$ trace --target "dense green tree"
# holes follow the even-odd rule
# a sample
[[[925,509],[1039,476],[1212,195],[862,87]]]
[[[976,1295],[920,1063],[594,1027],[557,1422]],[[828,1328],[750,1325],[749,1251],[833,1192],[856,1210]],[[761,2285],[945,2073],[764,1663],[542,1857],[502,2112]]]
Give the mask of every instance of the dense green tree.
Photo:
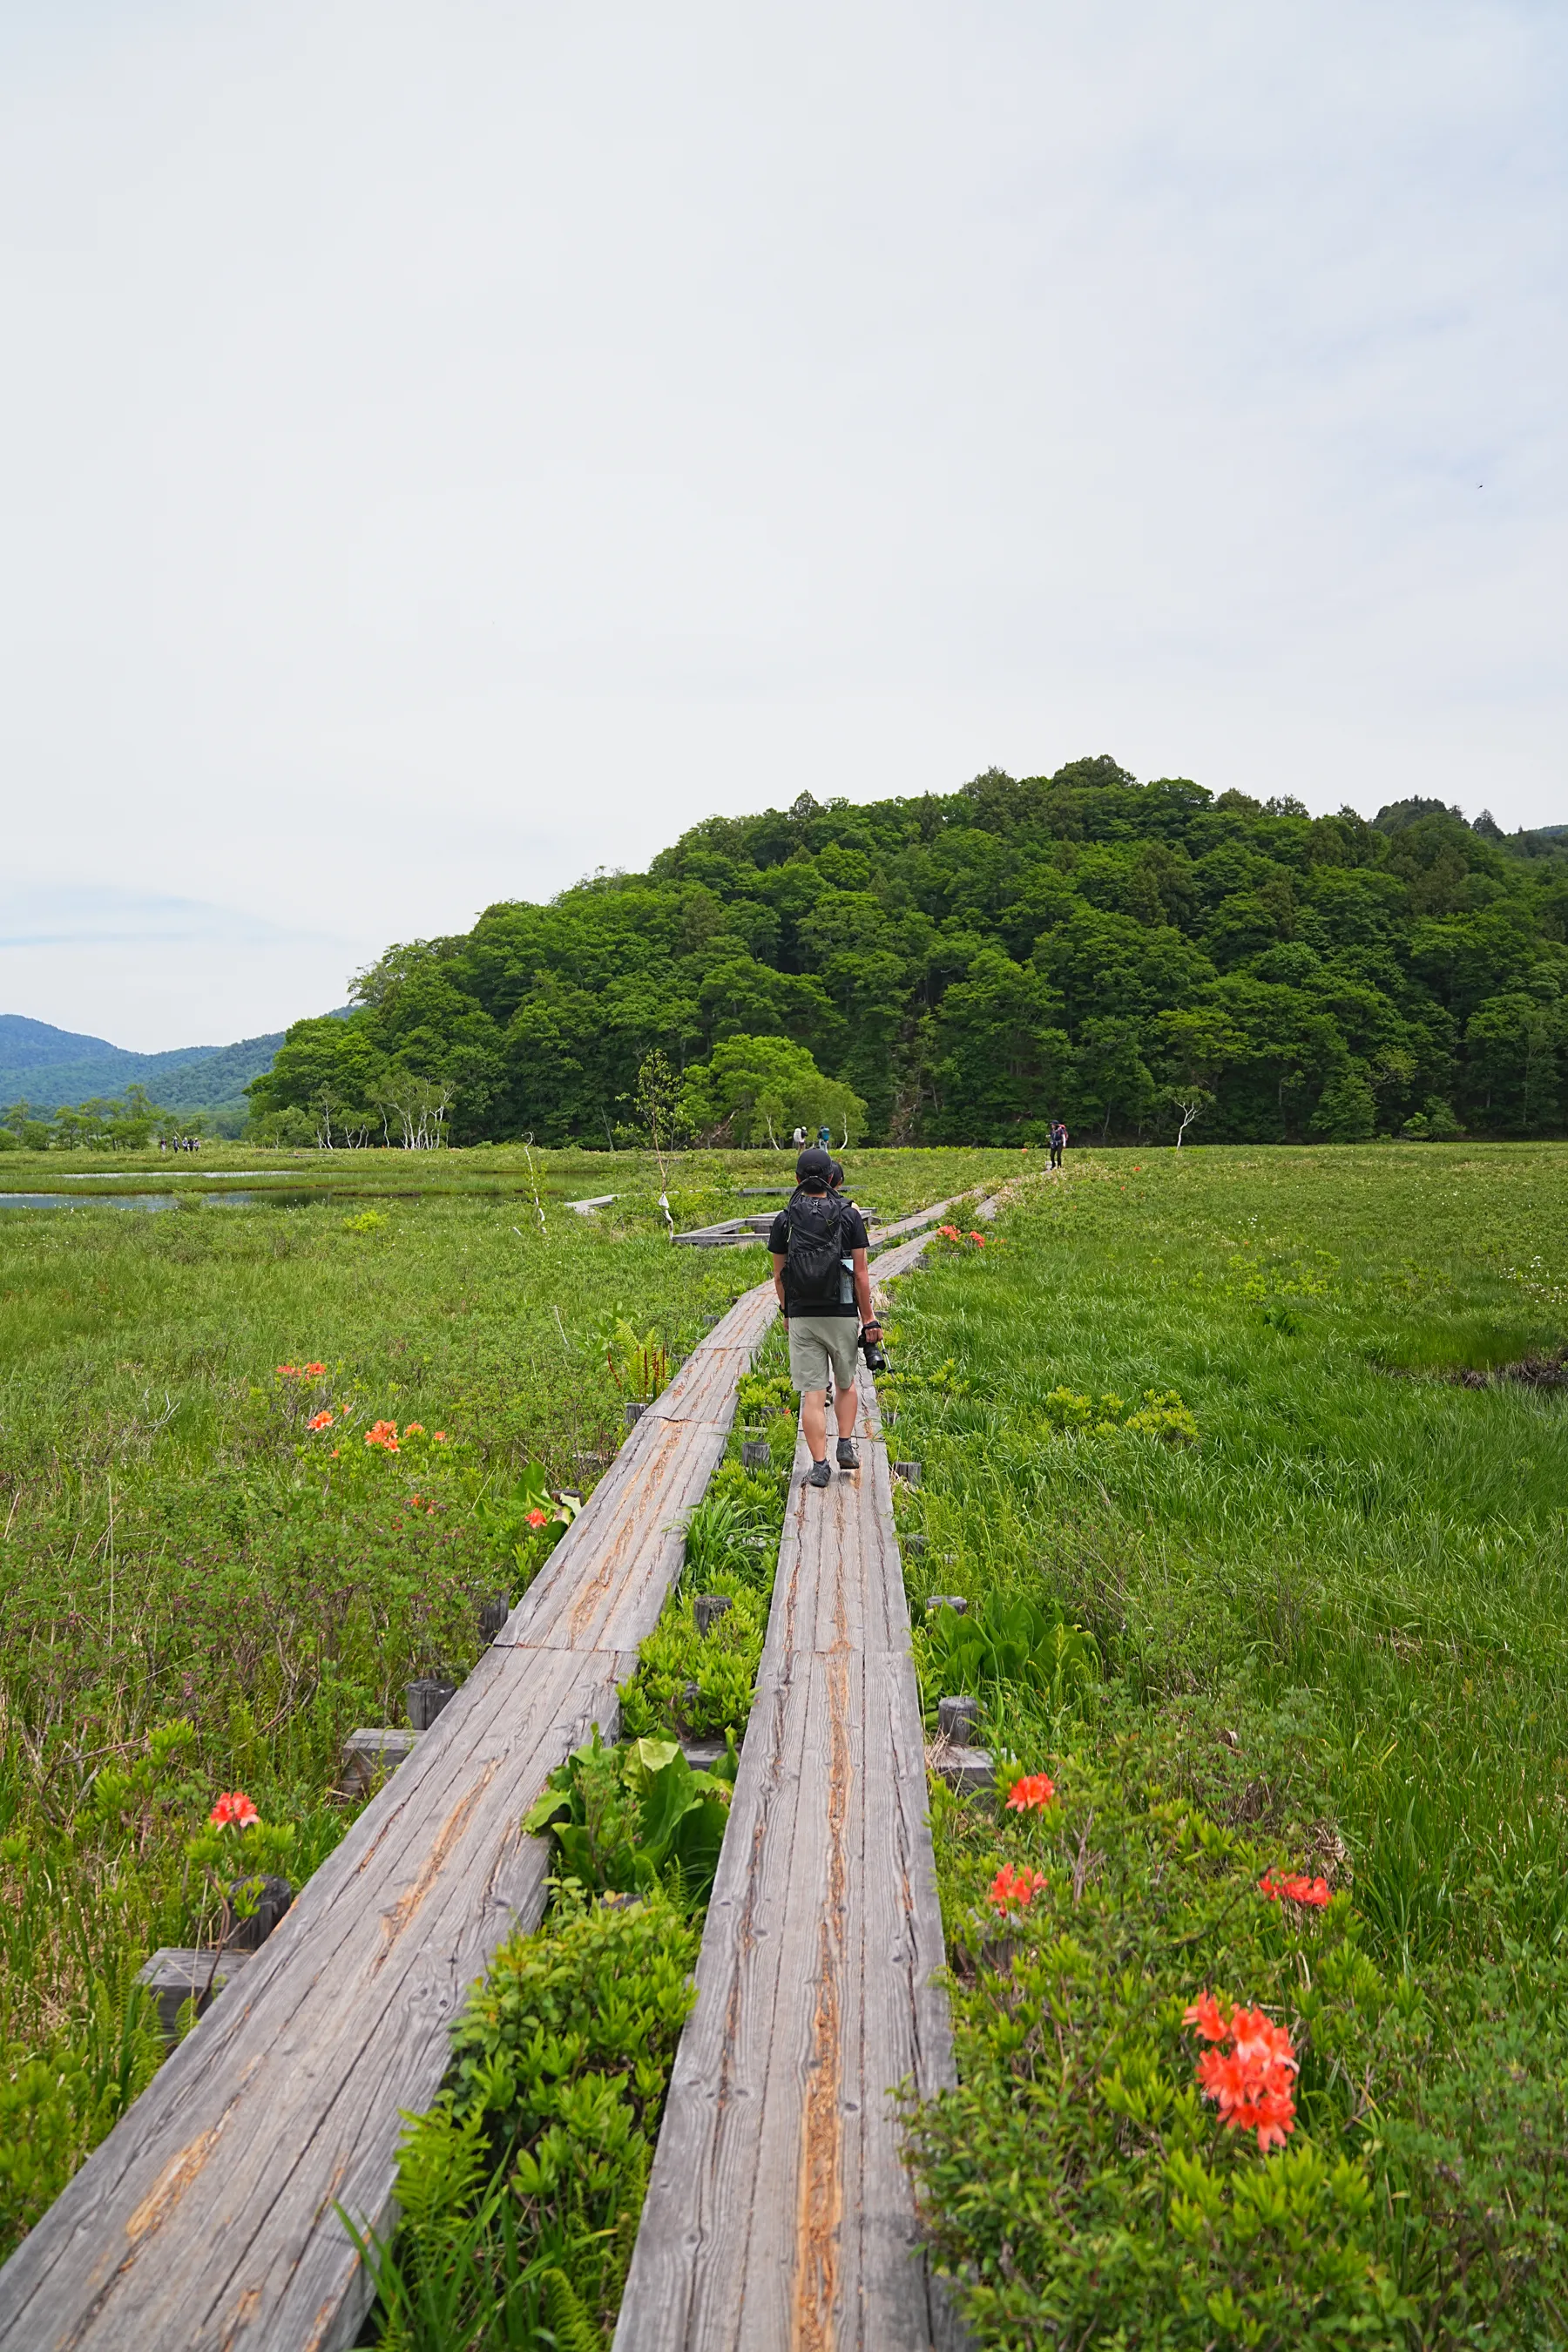
[[[395,945],[359,979],[352,1017],[298,1024],[251,1099],[258,1118],[336,1138],[347,1121],[386,1116],[420,1084],[450,1097],[450,1134],[601,1143],[630,1121],[640,1066],[660,1053],[693,1104],[765,1130],[762,1096],[736,1110],[713,1076],[766,1040],[864,1104],[867,1139],[1029,1140],[1053,1113],[1104,1137],[1263,1140],[1447,1131],[1456,1116],[1490,1134],[1559,1132],[1568,1108],[1568,841],[1550,833],[1510,836],[1427,799],[1312,819],[1301,804],[1165,778],[1143,784],[1103,754],[1021,782],[992,768],[952,794],[823,804],[805,792],[786,809],[705,820],[654,859],[647,874],[602,873],[545,904],[499,902],[466,935]]]
[[[780,1036],[735,1036],[720,1041],[708,1063],[689,1070],[680,1102],[686,1129],[701,1138],[745,1147],[766,1143],[784,1150],[797,1125],[814,1134],[826,1124],[843,1143],[853,1139],[864,1118],[865,1105],[847,1086],[819,1072],[807,1049]]]

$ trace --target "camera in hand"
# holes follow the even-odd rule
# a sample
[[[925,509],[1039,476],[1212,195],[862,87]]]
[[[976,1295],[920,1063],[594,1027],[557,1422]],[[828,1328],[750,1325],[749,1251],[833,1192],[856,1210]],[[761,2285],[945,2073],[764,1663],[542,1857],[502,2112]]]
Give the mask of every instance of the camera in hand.
[[[875,1374],[888,1370],[888,1360],[882,1343],[879,1326],[876,1338],[872,1337],[868,1329],[861,1329],[859,1343],[868,1369]]]

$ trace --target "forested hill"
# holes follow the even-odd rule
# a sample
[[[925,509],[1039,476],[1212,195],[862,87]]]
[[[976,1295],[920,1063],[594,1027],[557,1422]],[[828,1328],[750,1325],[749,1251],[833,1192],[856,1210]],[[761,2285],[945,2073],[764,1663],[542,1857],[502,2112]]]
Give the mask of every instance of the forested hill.
[[[1173,1137],[1184,1117],[1193,1140],[1355,1139],[1388,1132],[1553,1132],[1568,1121],[1563,1048],[1568,1042],[1568,843],[1559,830],[1511,836],[1426,800],[1312,819],[1300,805],[1166,779],[1142,784],[1106,757],[1018,782],[993,769],[952,795],[821,806],[805,793],[789,811],[703,822],[637,875],[599,875],[545,904],[501,902],[463,936],[393,948],[364,981],[351,1020],[298,1024],[251,1100],[277,1127],[319,1102],[369,1106],[412,1075],[452,1088],[454,1137],[595,1142],[628,1119],[639,1063],[657,1046],[677,1068],[745,1056],[726,1039],[792,1040],[865,1102],[865,1139],[1037,1140],[1055,1112],[1080,1137]]]

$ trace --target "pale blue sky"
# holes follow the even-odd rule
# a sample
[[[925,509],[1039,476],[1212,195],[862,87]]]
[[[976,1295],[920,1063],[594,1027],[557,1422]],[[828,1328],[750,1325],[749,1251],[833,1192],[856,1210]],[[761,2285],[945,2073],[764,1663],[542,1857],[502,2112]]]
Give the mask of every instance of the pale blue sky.
[[[0,1006],[147,1048],[251,1034],[342,1001],[345,974],[392,938],[463,926],[491,898],[545,895],[598,864],[636,865],[698,816],[791,798],[950,788],[992,761],[1030,773],[1084,752],[1327,807],[1431,792],[1512,824],[1568,821],[1563,658],[1565,30],[1562,10],[1521,5],[1210,5],[647,6],[278,0],[267,8],[0,5],[0,280],[9,356],[0,385]]]

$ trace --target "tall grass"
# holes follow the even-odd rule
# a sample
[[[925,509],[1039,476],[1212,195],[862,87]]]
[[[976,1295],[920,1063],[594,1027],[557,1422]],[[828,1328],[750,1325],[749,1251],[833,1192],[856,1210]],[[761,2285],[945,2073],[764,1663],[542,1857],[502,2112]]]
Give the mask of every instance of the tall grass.
[[[940,1255],[901,1291],[892,1348],[896,1451],[924,1458],[925,1482],[898,1504],[928,1549],[910,1559],[911,1592],[1026,1593],[1058,1603],[1096,1634],[1105,1678],[1065,1701],[1027,1675],[983,1687],[984,1736],[1000,1757],[1057,1775],[1058,1802],[1035,1826],[994,1799],[935,1801],[937,1854],[954,1979],[960,2084],[911,2117],[910,2152],[931,2241],[979,2344],[1364,2345],[1394,2352],[1504,2352],[1563,2342],[1568,2305],[1568,1697],[1563,1682],[1566,1395],[1509,1376],[1522,1359],[1557,1357],[1568,1338],[1563,1148],[1386,1148],[1106,1156],[1035,1188],[990,1248]],[[1294,2137],[1268,2159],[1195,2095],[1188,2005],[1203,1987],[1261,2004],[1294,2034],[1301,2063]],[[992,1876],[1003,1856],[1043,1865],[1042,1880],[999,1929]],[[1329,1879],[1331,1910],[1268,1900],[1266,1871]],[[933,1695],[949,1621],[916,1643]],[[1148,1391],[1183,1402],[1138,1428],[1126,1408]]]
[[[931,1265],[900,1301],[899,1337],[913,1360],[954,1360],[971,1392],[947,1401],[914,1391],[900,1408],[900,1449],[927,1455],[923,1523],[954,1591],[1012,1579],[1043,1581],[1094,1627],[1120,1676],[1149,1704],[1192,1693],[1290,1709],[1311,1725],[1324,1795],[1353,1857],[1358,1896],[1393,1952],[1422,1953],[1458,1937],[1556,1938],[1568,1917],[1568,1395],[1501,1378],[1485,1388],[1456,1385],[1446,1372],[1508,1365],[1568,1343],[1568,1153],[1561,1146],[1109,1154],[1034,1191],[991,1255]],[[1043,1402],[1058,1385],[1090,1393],[1177,1390],[1197,1419],[1195,1447],[1050,1429]]]

